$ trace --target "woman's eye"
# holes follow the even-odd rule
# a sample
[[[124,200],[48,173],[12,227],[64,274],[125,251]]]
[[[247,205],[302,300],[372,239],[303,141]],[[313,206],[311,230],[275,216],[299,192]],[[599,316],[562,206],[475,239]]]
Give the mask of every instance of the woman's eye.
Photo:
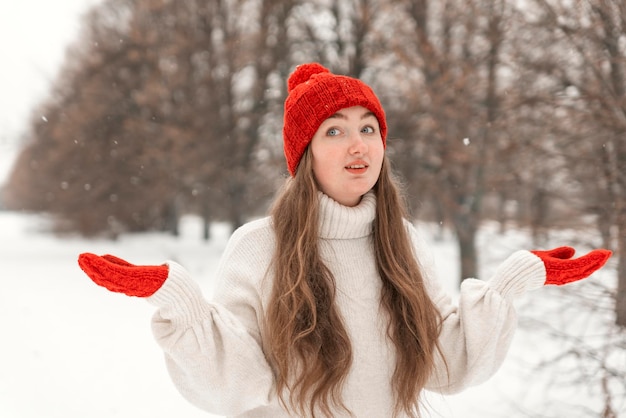
[[[328,130],[327,133],[328,136],[335,136],[339,135],[340,131],[336,128],[332,128]]]
[[[361,131],[364,133],[371,134],[375,132],[374,128],[371,126],[364,126]]]

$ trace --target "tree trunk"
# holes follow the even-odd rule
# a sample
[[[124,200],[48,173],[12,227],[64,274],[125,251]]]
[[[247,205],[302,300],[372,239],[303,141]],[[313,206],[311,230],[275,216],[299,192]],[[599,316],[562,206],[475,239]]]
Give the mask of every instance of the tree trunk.
[[[178,199],[174,198],[172,201],[166,203],[164,210],[163,220],[164,224],[164,231],[170,233],[171,235],[176,237],[179,236],[179,217],[180,219]]]
[[[455,231],[458,239],[460,262],[460,282],[468,278],[476,278],[478,275],[478,268],[476,244],[476,229],[474,220],[468,215],[459,214],[455,216]]]
[[[233,232],[241,226],[243,225],[244,221],[243,208],[244,194],[245,192],[243,184],[231,183],[229,190],[229,195],[230,211],[229,218],[231,225],[231,231]]]
[[[623,329],[626,329],[626,171],[624,167],[626,163],[626,141],[619,140],[615,142],[616,148],[615,168],[616,170],[616,182],[614,190],[618,192],[613,194],[615,201],[615,215],[617,234],[617,243],[616,254],[618,258],[617,276],[618,280],[615,305],[616,319],[616,324]],[[622,130],[622,139],[624,133]]]
[[[211,223],[211,216],[208,202],[204,201],[202,205],[203,232],[203,238],[205,241],[209,241],[211,237],[210,227]]]
[[[621,221],[618,225],[618,240],[617,245],[618,265],[617,271],[618,281],[616,296],[616,304],[615,308],[616,312],[616,324],[622,328],[626,328],[626,211],[622,211]]]

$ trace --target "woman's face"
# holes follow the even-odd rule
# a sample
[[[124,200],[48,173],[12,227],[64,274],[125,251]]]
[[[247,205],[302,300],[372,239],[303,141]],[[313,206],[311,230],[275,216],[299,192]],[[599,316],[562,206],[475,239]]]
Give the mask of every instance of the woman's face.
[[[310,144],[310,148],[312,155],[313,172],[322,192],[341,204],[348,206],[356,206],[360,201],[361,197],[373,187],[378,179],[384,156],[384,149],[378,121],[372,112],[361,106],[355,106],[349,108],[341,109],[322,123],[314,135]]]

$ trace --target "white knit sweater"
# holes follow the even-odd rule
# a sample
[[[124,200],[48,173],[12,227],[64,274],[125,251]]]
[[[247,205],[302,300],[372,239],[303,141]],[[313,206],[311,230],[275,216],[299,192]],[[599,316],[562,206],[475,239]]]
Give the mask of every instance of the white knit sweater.
[[[233,234],[224,252],[216,278],[219,284],[212,302],[205,301],[197,285],[180,265],[169,261],[170,274],[164,285],[147,300],[159,307],[153,319],[153,333],[164,351],[169,372],[176,387],[193,404],[214,414],[245,418],[281,418],[290,416],[280,405],[275,389],[272,370],[265,357],[262,346],[264,316],[271,291],[271,277],[265,275],[274,246],[274,235],[269,217],[244,225]],[[386,336],[386,315],[380,308],[381,281],[377,273],[371,243],[372,224],[375,214],[375,197],[369,192],[357,207],[345,207],[320,193],[320,221],[321,255],[335,278],[337,287],[337,303],[350,336],[353,350],[353,364],[343,390],[343,400],[355,417],[391,417],[394,403],[390,382],[395,364],[394,346]],[[414,228],[407,223],[433,300],[444,318],[440,343],[447,361],[449,376],[440,360],[436,366],[436,372],[428,384],[428,389],[444,393],[452,393],[487,380],[500,366],[508,349],[516,324],[516,315],[510,300],[528,290],[541,287],[545,281],[545,270],[540,259],[527,251],[516,252],[501,264],[493,278],[487,282],[473,279],[463,281],[458,306],[443,292],[432,271],[432,262]],[[335,417],[348,416],[337,411]]]

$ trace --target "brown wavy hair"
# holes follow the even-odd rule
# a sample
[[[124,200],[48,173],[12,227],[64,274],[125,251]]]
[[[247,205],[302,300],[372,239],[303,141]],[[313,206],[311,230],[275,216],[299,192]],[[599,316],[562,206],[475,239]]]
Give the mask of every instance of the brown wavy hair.
[[[276,376],[277,391],[283,405],[304,416],[315,417],[316,408],[325,416],[332,417],[334,408],[350,412],[342,401],[342,388],[352,363],[352,351],[350,339],[335,303],[335,284],[333,275],[321,259],[318,243],[319,189],[313,174],[311,153],[307,149],[293,178],[287,180],[271,211],[276,237],[276,246],[272,261],[273,288],[266,316],[265,345]],[[389,314],[387,333],[396,350],[396,364],[391,384],[395,397],[395,416],[402,412],[411,417],[419,417],[420,394],[433,370],[442,318],[427,293],[405,224],[406,210],[397,185],[390,171],[389,162],[385,156],[379,178],[374,188],[377,200],[375,221],[373,227],[373,242],[378,270],[382,281],[381,304]],[[285,389],[289,396],[285,399]]]

